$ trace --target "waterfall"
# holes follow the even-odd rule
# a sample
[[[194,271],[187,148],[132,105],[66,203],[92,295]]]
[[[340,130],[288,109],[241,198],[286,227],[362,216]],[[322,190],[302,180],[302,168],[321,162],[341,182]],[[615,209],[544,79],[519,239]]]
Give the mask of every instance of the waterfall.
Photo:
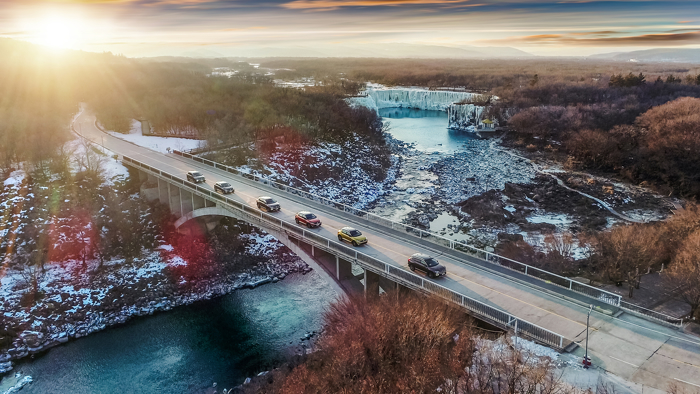
[[[402,107],[405,108],[414,108],[426,110],[435,110],[446,111],[450,104],[471,98],[474,94],[466,92],[438,91],[434,91],[417,89],[369,89],[365,92],[366,96],[352,99],[355,103],[361,105],[374,109]]]
[[[448,118],[448,128],[457,130],[470,131],[474,132],[479,124],[484,108],[483,106],[478,106],[471,104],[452,104],[447,108]]]
[[[471,99],[476,93],[445,91],[436,91],[412,88],[398,89],[374,89],[370,88],[365,91],[363,96],[355,97],[348,99],[349,104],[363,106],[377,111],[383,108],[413,108],[425,110],[432,110],[447,111],[449,120],[448,128],[458,130],[475,132],[480,125],[481,118],[484,107],[471,104],[455,104],[462,101]]]

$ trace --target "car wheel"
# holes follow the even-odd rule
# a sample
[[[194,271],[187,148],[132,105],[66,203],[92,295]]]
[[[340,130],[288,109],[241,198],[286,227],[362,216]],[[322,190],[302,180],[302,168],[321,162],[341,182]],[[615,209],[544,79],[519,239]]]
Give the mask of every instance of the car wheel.
[[[342,242],[343,242],[343,237],[340,235],[338,235],[338,240]]]
[[[415,266],[411,265],[409,265],[409,269],[414,272],[415,272],[416,269]]]
[[[434,274],[431,270],[429,273],[428,271],[428,277],[433,279],[436,278],[435,272]]]
[[[300,225],[300,221],[297,219],[295,219],[296,224],[299,225]]]
[[[311,229],[312,228],[313,228],[312,224],[311,223],[307,223],[307,227]]]
[[[358,246],[358,243],[356,241],[352,241],[352,245],[354,246]]]

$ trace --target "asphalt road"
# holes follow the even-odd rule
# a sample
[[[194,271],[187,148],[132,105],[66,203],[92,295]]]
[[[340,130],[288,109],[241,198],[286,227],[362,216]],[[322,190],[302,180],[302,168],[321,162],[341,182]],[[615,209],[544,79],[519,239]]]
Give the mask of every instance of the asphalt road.
[[[407,269],[407,259],[413,253],[422,252],[436,256],[447,269],[448,275],[434,280],[444,286],[506,311],[522,319],[557,333],[581,345],[585,345],[587,306],[543,289],[532,283],[526,283],[446,255],[437,256],[436,249],[417,243],[409,236],[402,238],[387,234],[382,228],[365,227],[358,229],[368,237],[368,244],[359,248],[363,252],[388,263]],[[677,330],[626,314],[616,317],[594,311],[590,319],[589,355],[595,366],[633,382],[659,390],[666,390],[671,382],[687,389],[700,392],[700,339]],[[322,228],[311,230],[331,239],[336,239],[338,229],[351,224],[347,217],[330,209],[313,209],[315,204],[273,193],[253,182],[244,182],[228,173],[178,156],[159,153],[106,134],[95,127],[93,115],[85,111],[75,120],[75,129],[81,131],[85,137],[120,155],[125,155],[166,172],[184,177],[188,170],[198,170],[206,176],[206,186],[213,188],[213,183],[222,180],[232,183],[236,193],[228,197],[255,207],[255,199],[262,195],[271,195],[281,204],[282,210],[273,215],[293,223],[295,213],[302,210],[310,210],[316,213],[323,222]],[[583,356],[583,348],[579,347],[573,354]]]

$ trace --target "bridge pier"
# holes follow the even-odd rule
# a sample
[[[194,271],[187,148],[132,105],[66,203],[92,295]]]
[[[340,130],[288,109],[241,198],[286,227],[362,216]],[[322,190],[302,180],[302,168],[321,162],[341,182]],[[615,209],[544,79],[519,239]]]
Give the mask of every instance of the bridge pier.
[[[386,293],[398,290],[398,283],[391,280],[382,276],[379,276],[379,287]]]
[[[169,205],[169,191],[168,186],[170,184],[158,178],[158,195],[160,203]]]
[[[188,213],[193,211],[193,204],[194,206],[193,197],[193,193],[190,192],[181,188],[180,189],[180,197],[182,209],[182,214],[184,215]]]
[[[178,218],[183,216],[182,211],[179,188],[176,186],[168,183],[168,204],[171,212]]]
[[[337,256],[336,257],[336,277],[338,281],[346,280],[353,277],[352,270],[352,263],[344,260]]]
[[[193,208],[194,210],[204,208],[206,207],[206,201],[203,197],[193,194],[192,201]]]
[[[364,269],[364,294],[366,298],[368,294],[371,296],[379,295],[380,279],[380,275],[370,270]]]

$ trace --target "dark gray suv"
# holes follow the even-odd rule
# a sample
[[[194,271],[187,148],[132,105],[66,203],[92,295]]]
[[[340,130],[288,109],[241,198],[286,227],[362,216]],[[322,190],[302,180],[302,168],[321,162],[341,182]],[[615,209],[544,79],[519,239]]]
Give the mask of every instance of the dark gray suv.
[[[425,272],[430,278],[435,278],[446,275],[446,270],[444,266],[440,265],[438,261],[428,255],[420,253],[414,253],[408,260],[408,264],[409,268],[413,271],[418,270]]]
[[[219,181],[214,184],[214,190],[221,193],[225,194],[234,193],[234,189],[232,185],[230,183],[223,181]]]
[[[256,202],[259,209],[270,212],[280,211],[281,208],[279,203],[278,203],[272,198],[268,196],[262,196],[258,198]]]
[[[187,180],[196,183],[205,182],[205,177],[200,172],[196,171],[188,171],[187,174]]]

